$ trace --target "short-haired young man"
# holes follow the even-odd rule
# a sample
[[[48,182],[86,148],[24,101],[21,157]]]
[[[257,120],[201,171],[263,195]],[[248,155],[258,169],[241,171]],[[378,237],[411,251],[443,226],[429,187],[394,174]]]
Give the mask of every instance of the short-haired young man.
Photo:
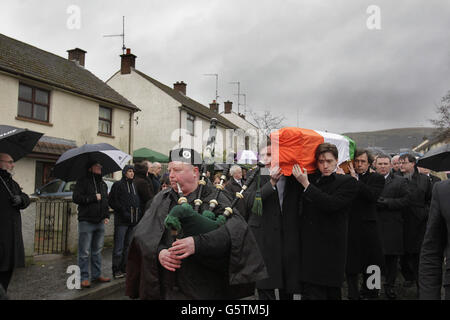
[[[303,207],[301,216],[300,231],[301,244],[300,255],[300,279],[302,283],[302,300],[341,300],[341,287],[344,280],[347,245],[347,235],[348,211],[357,191],[356,181],[350,176],[336,173],[338,161],[338,150],[334,144],[324,143],[318,146],[316,153],[317,172],[309,175],[296,164],[293,169],[293,174],[303,187]]]

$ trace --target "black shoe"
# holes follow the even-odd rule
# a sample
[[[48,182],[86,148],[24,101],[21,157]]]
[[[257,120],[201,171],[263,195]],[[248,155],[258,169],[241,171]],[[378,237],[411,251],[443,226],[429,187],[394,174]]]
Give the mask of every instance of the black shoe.
[[[397,296],[393,287],[385,287],[385,294],[386,296],[389,300],[393,300],[397,299]]]
[[[360,299],[363,300],[374,300],[379,299],[378,290],[371,290],[367,291],[364,291],[360,292]]]
[[[403,287],[408,288],[409,288],[413,287],[414,283],[414,281],[406,280],[408,281],[404,281],[403,286]]]
[[[115,273],[114,272],[113,277],[116,279],[124,278],[125,274],[120,271],[119,271]]]

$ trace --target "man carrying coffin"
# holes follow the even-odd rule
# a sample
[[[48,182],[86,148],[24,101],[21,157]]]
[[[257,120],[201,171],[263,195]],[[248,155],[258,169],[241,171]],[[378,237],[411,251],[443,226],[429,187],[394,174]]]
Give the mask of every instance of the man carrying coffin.
[[[254,238],[243,218],[236,209],[223,225],[209,232],[180,239],[174,239],[169,229],[165,227],[164,221],[173,208],[178,205],[179,194],[178,185],[183,195],[192,206],[198,195],[199,185],[199,169],[196,165],[201,163],[201,156],[195,150],[182,148],[171,151],[169,158],[169,175],[171,186],[156,195],[150,207],[137,227],[129,251],[127,270],[126,294],[132,298],[151,299],[226,299],[243,297],[237,289],[266,277],[264,264]],[[209,207],[209,202],[217,194],[209,186],[203,185],[199,214]],[[217,200],[218,204],[213,211],[216,215],[222,213],[231,204],[225,194],[220,194]]]

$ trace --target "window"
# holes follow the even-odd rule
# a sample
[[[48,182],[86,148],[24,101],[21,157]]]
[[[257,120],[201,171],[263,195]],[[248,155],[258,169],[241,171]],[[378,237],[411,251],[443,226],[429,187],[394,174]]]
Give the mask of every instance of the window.
[[[19,85],[18,112],[18,116],[41,121],[49,122],[49,103],[50,93],[49,91],[26,85],[20,83]]]
[[[112,134],[111,130],[112,124],[112,109],[110,108],[100,106],[99,111],[99,133],[110,135]]]
[[[250,145],[249,141],[250,137],[249,136],[245,136],[245,150],[249,150],[250,149],[249,145]]]
[[[188,113],[187,116],[186,128],[188,132],[192,135],[194,135],[194,126],[195,116],[192,116],[194,115]]]

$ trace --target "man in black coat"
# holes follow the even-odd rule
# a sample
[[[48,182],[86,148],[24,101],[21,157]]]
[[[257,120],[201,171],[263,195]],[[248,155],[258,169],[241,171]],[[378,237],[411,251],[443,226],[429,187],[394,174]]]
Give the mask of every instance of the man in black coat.
[[[348,213],[352,202],[357,192],[357,181],[340,170],[340,174],[335,173],[338,163],[338,150],[334,144],[324,143],[318,146],[315,156],[318,169],[316,173],[308,175],[295,165],[293,169],[293,174],[304,188],[303,201],[303,208],[301,212],[301,227],[300,231],[301,243],[300,255],[301,259],[300,278],[302,282],[302,300],[341,300],[341,287],[344,280],[347,247]]]
[[[279,298],[283,300],[292,299],[295,293],[300,293],[300,280],[299,276],[300,264],[300,204],[302,192],[302,187],[294,176],[283,176],[280,168],[276,166],[269,170],[271,166],[271,144],[261,146],[260,151],[261,161],[266,165],[260,178],[262,206],[262,215],[251,212],[257,188],[257,180],[253,185],[247,198],[247,211],[250,212],[248,223],[255,237],[264,259],[269,277],[256,283],[259,300],[275,300],[275,289],[279,289]]]
[[[379,174],[385,177],[385,186],[377,202],[377,208],[380,221],[381,232],[383,244],[383,249],[385,260],[385,268],[383,271],[386,281],[384,287],[386,296],[390,299],[396,299],[395,286],[395,282],[398,271],[398,267],[399,257],[404,254],[403,235],[403,211],[409,204],[409,200],[408,188],[406,179],[397,174],[394,174],[391,170],[392,166],[390,156],[382,154],[376,159],[376,169]]]
[[[102,167],[100,163],[94,162],[88,164],[86,176],[77,180],[73,194],[73,202],[78,204],[78,263],[81,273],[81,287],[85,288],[90,287],[91,283],[89,280],[89,263],[91,266],[91,270],[92,282],[109,282],[111,279],[101,276],[102,251],[104,242],[105,225],[109,222],[108,192],[106,183],[103,181],[101,173]]]
[[[140,215],[139,220],[142,218],[146,210],[150,207],[151,201],[155,195],[154,187],[152,183],[148,180],[148,169],[145,163],[139,163],[135,164],[135,175],[134,182],[140,201]]]
[[[450,301],[450,274],[448,266],[448,260],[444,265],[444,257],[450,257],[450,233],[447,231],[450,230],[450,180],[446,180],[441,182],[436,183],[433,189],[428,221],[420,255],[419,270],[419,289],[420,299],[427,300],[440,300],[442,285],[445,289],[445,299]],[[445,273],[443,277],[443,266],[446,266]]]
[[[123,168],[122,175],[122,179],[114,183],[111,190],[108,202],[110,207],[114,209],[114,242],[112,258],[112,270],[114,278],[123,278],[126,271],[126,264],[129,246],[133,230],[136,225],[139,221],[141,216],[140,209],[140,201],[134,182],[134,167],[131,165],[127,165]]]
[[[30,199],[26,194],[22,192],[20,186],[12,179],[12,175],[14,167],[14,161],[9,154],[0,153],[0,245],[0,283],[6,294],[13,272],[14,268],[25,266],[25,256],[22,232],[22,226],[20,210],[25,209],[30,203]]]
[[[363,298],[374,299],[378,297],[378,288],[369,288],[367,281],[369,277],[368,270],[368,266],[376,266],[382,269],[384,261],[381,238],[377,213],[376,206],[377,201],[384,187],[385,182],[384,177],[377,173],[373,173],[368,170],[373,161],[372,155],[366,150],[356,150],[354,159],[355,167],[350,166],[351,175],[357,180],[358,191],[355,199],[352,205],[349,216],[349,225],[348,250],[346,271],[348,288],[348,299],[358,299]],[[358,290],[359,274],[363,273],[363,281],[360,293]]]
[[[228,192],[231,199],[234,199],[236,193],[241,191],[242,187],[245,183],[242,179],[242,168],[238,165],[233,165],[230,169],[230,175],[231,177],[227,184],[226,183],[225,190]],[[247,222],[248,219],[248,214],[246,208],[246,204],[244,199],[239,199],[237,203],[236,207]]]
[[[410,154],[404,154],[400,156],[400,166],[403,176],[407,179],[408,185],[408,189],[410,193],[410,205],[404,211],[404,239],[405,253],[401,264],[402,272],[407,284],[416,282],[418,290],[418,278],[419,255],[426,228],[429,207],[431,199],[431,183],[429,179],[426,175],[419,173],[416,167],[416,158]]]
[[[151,299],[229,299],[237,294],[236,288],[256,281],[266,276],[264,264],[254,238],[242,216],[236,211],[225,223],[214,230],[202,234],[176,239],[171,235],[171,231],[165,227],[164,221],[169,213],[177,204],[179,197],[178,186],[189,204],[193,205],[199,191],[199,170],[197,166],[201,160],[200,155],[192,149],[181,148],[171,151],[169,167],[171,187],[158,193],[153,200],[150,208],[136,228],[129,252],[127,267],[126,294],[132,298]],[[201,209],[207,209],[216,192],[206,184],[203,188]],[[227,197],[221,193],[213,213],[221,214],[230,203]]]

